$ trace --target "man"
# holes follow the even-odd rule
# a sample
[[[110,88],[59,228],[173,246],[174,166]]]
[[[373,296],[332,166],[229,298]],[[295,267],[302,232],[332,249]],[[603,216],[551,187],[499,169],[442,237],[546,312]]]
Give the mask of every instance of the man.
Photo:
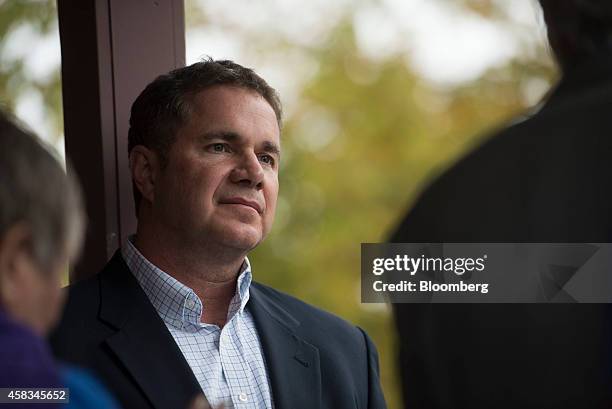
[[[392,242],[494,242],[521,243],[612,242],[612,119],[612,7],[610,2],[590,0],[541,0],[550,41],[563,73],[560,83],[537,114],[504,130],[459,162],[428,188],[392,237]],[[584,409],[610,407],[612,386],[611,370],[612,326],[609,307],[605,305],[534,304],[530,305],[406,305],[395,305],[396,321],[400,334],[400,354],[406,408],[580,408]]]
[[[58,318],[63,301],[60,290],[61,276],[68,264],[78,253],[84,222],[79,190],[75,181],[67,177],[59,163],[33,135],[21,129],[4,113],[0,112],[0,205],[0,388],[63,388],[63,379],[43,338]],[[59,407],[64,405],[45,403],[15,403],[17,407]]]
[[[278,192],[281,110],[277,93],[251,70],[229,61],[206,60],[156,78],[140,95],[132,106],[129,137],[129,155],[138,219],[137,231],[99,274],[72,287],[64,318],[52,341],[56,353],[64,359],[93,369],[108,385],[126,408],[172,409],[183,406],[197,392],[202,391],[213,407],[284,408],[381,408],[385,406],[379,383],[376,349],[362,330],[289,296],[251,280],[251,266],[246,255],[264,239],[272,225]]]

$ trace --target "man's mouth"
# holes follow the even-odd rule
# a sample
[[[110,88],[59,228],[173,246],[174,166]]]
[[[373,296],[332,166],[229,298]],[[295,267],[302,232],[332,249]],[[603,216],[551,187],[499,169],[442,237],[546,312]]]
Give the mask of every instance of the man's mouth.
[[[251,208],[255,210],[257,213],[262,214],[263,212],[262,206],[257,202],[252,200],[247,199],[238,197],[233,197],[231,198],[225,199],[219,202],[219,203],[224,204],[232,204],[246,206]]]

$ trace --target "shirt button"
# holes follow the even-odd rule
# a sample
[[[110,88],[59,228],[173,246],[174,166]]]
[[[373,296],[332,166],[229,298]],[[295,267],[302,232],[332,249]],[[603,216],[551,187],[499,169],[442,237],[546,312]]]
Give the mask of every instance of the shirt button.
[[[187,308],[190,308],[191,309],[195,307],[195,301],[191,300],[188,300],[186,304]]]
[[[238,397],[241,402],[247,402],[248,400],[247,395],[244,393],[240,393]]]

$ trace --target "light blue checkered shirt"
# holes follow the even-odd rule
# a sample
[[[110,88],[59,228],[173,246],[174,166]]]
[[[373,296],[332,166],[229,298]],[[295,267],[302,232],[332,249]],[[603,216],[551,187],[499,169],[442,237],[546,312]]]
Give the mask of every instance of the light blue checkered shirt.
[[[192,289],[184,285],[148,261],[134,246],[132,235],[122,248],[122,256],[167,327],[186,359],[210,404],[214,407],[221,404],[226,408],[273,408],[268,376],[260,342],[252,315],[245,307],[249,299],[249,291],[252,275],[249,260],[245,259],[243,270],[237,279],[237,291],[230,303],[226,325],[221,329],[215,324],[202,323],[201,318],[203,307],[202,302]]]

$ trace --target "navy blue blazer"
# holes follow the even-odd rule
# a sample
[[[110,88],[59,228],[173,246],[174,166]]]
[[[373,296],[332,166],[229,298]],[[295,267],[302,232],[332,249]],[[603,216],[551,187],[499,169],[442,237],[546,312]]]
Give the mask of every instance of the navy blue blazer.
[[[118,251],[99,274],[70,287],[68,301],[62,320],[50,338],[55,355],[63,360],[92,370],[115,395],[126,409],[184,409],[194,395],[201,392],[201,388],[170,333],[125,263]],[[375,409],[386,407],[379,381],[378,357],[375,347],[364,331],[330,314],[264,285],[252,282],[247,307],[253,315],[267,364],[275,408],[283,409],[346,408]]]

